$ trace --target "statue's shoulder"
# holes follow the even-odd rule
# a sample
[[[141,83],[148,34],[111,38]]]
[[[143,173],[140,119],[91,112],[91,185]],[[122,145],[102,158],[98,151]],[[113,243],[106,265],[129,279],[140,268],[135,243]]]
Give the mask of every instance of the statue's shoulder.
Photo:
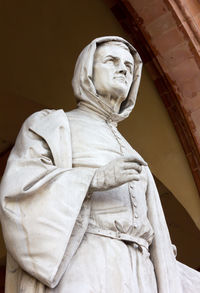
[[[32,114],[24,121],[23,126],[27,126],[28,127],[39,124],[41,125],[41,123],[48,120],[50,122],[55,120],[56,121],[55,117],[58,117],[66,119],[66,115],[63,109],[57,109],[59,110],[51,109],[45,109],[38,111]]]
[[[61,109],[56,110],[54,109],[42,109],[42,110],[35,112],[28,117],[25,121],[33,121],[39,119],[40,119],[51,116],[51,115],[56,113],[65,112]]]

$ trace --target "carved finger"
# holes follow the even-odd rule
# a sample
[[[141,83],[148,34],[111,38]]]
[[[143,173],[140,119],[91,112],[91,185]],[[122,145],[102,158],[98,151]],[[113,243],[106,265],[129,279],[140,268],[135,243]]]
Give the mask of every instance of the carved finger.
[[[125,163],[124,164],[124,170],[132,170],[133,169],[140,173],[142,170],[141,164],[140,166],[138,163],[127,162]]]
[[[139,181],[140,179],[139,175],[135,174],[130,175],[130,173],[127,177],[127,182],[134,181]]]
[[[128,157],[124,157],[124,162],[134,162],[140,164],[138,165],[142,165],[147,166],[148,164],[141,158],[142,159],[138,158],[137,158],[134,156],[126,156]]]

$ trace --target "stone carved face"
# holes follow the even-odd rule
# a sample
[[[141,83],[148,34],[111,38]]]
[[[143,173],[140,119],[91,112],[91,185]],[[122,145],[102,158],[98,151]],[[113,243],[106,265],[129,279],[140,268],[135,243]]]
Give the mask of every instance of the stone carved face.
[[[115,99],[120,97],[122,101],[125,100],[127,96],[133,80],[134,65],[134,61],[132,56],[127,47],[122,43],[108,42],[98,47],[95,53],[94,59],[93,76],[93,82],[97,92],[101,96],[110,96]]]

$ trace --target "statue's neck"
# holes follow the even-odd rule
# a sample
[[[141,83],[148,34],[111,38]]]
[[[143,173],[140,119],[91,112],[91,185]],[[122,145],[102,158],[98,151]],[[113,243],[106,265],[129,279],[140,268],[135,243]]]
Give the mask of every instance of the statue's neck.
[[[113,111],[114,113],[118,114],[120,110],[121,103],[122,103],[124,99],[120,97],[116,98],[117,97],[113,98],[112,96],[99,96],[99,98],[103,100]]]

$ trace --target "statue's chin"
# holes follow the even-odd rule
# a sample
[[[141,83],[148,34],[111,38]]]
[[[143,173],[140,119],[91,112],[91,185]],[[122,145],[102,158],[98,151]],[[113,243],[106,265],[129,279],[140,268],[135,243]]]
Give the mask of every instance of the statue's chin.
[[[106,91],[96,91],[98,95],[104,99],[108,104],[115,104],[115,103],[119,105],[120,104],[125,100],[126,100],[128,93],[127,87],[119,86],[115,87],[113,87],[108,90],[110,91],[104,90]]]
[[[121,101],[124,101],[127,97],[129,90],[128,86],[126,86],[128,85],[122,82],[118,82],[116,86],[114,87],[113,88],[113,98],[115,95],[116,99],[119,99],[119,97]]]
[[[127,89],[121,88],[117,88],[113,93],[112,98],[118,100],[120,100],[122,103],[127,97],[128,93]]]

